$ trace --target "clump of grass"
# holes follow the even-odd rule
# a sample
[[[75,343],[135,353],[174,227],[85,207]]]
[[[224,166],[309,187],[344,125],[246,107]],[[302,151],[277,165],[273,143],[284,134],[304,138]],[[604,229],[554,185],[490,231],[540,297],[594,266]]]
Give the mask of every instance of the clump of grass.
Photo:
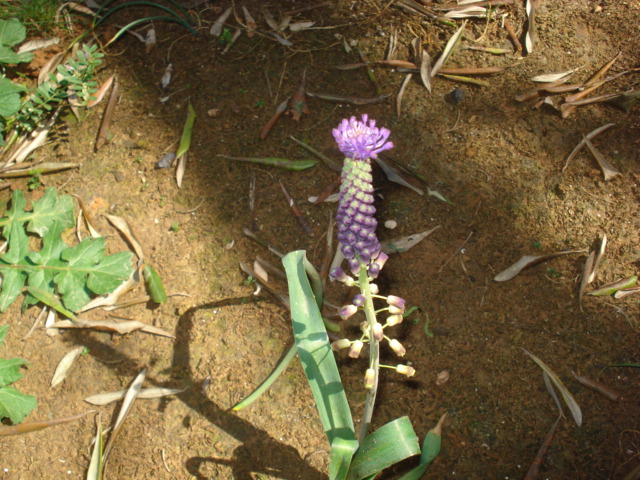
[[[23,0],[19,1],[11,0],[0,0],[0,18],[5,19],[16,18],[30,30],[42,33],[46,33],[51,31],[57,26],[56,19],[56,14],[61,2],[57,0]]]

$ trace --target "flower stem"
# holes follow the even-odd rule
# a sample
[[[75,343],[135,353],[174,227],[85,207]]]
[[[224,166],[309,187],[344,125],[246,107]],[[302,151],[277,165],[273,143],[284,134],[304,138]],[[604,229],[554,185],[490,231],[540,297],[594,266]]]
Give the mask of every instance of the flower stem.
[[[361,292],[365,298],[365,302],[363,307],[369,327],[369,351],[370,355],[369,364],[369,368],[373,369],[375,373],[372,388],[368,389],[366,398],[364,411],[358,437],[359,444],[362,444],[367,433],[372,417],[377,392],[379,373],[379,342],[374,338],[373,331],[373,326],[376,322],[376,318],[367,270],[364,266],[358,273],[358,279]]]

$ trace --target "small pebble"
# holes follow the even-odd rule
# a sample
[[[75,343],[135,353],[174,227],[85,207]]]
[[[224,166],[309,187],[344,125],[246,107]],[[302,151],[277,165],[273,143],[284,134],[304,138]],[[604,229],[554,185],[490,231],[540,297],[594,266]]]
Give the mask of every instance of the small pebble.
[[[397,226],[397,222],[394,220],[386,220],[384,224],[385,228],[390,229],[395,229]]]
[[[155,165],[157,169],[169,168],[173,163],[176,157],[175,153],[171,152],[166,154],[165,154]]]
[[[438,374],[436,378],[436,385],[441,386],[443,386],[449,380],[450,376],[450,372],[448,370],[444,370],[439,373]]]

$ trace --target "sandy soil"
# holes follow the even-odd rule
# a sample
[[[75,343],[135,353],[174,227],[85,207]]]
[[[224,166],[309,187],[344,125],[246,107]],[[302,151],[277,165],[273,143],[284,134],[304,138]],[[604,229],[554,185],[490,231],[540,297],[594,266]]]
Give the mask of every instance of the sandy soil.
[[[37,158],[81,162],[79,170],[47,177],[28,197],[36,200],[48,185],[83,198],[113,252],[129,248],[102,215],[108,212],[128,219],[170,293],[186,292],[162,305],[144,304],[113,312],[92,312],[91,319],[114,315],[151,324],[175,333],[175,340],[136,332],[124,336],[74,329],[50,338],[41,326],[23,341],[40,309],[34,307],[22,314],[18,303],[1,316],[12,325],[0,357],[22,356],[30,363],[18,388],[37,396],[40,404],[27,420],[51,419],[92,409],[82,399],[94,393],[124,389],[143,368],[148,369],[145,385],[187,388],[172,398],[137,401],[116,442],[106,471],[109,479],[326,479],[329,448],[298,361],[253,407],[235,414],[228,409],[258,385],[292,344],[288,311],[265,290],[257,295],[238,263],[252,264],[257,254],[278,265],[278,258],[242,234],[246,228],[284,252],[303,248],[317,266],[325,255],[327,226],[336,204],[311,205],[306,198],[320,193],[337,175],[323,164],[299,173],[227,160],[217,154],[254,157],[313,158],[290,139],[291,134],[337,161],[341,159],[330,132],[343,118],[366,113],[391,130],[392,156],[451,201],[451,205],[387,181],[381,171],[376,174],[378,220],[396,220],[396,230],[378,229],[381,241],[441,227],[413,249],[391,257],[380,283],[384,291],[402,296],[420,309],[396,330],[418,374],[409,381],[392,373],[383,375],[374,427],[408,414],[420,439],[446,411],[442,452],[424,478],[457,479],[523,479],[558,412],[545,387],[541,371],[521,349],[537,354],[562,378],[583,410],[584,423],[578,428],[566,411],[543,463],[540,479],[622,479],[640,464],[640,377],[637,369],[604,367],[639,362],[640,294],[621,299],[586,296],[579,306],[578,295],[585,254],[568,255],[528,269],[508,282],[494,282],[495,275],[522,257],[573,249],[594,249],[606,233],[609,244],[592,288],[639,272],[640,108],[626,113],[606,104],[582,105],[566,120],[551,106],[513,100],[532,86],[531,76],[579,68],[570,81],[582,82],[622,51],[610,74],[640,66],[640,5],[633,0],[542,2],[537,14],[537,37],[533,53],[499,55],[459,48],[447,67],[505,67],[503,72],[486,77],[488,88],[437,77],[430,95],[415,74],[405,92],[399,117],[395,100],[405,74],[384,66],[373,69],[386,102],[360,106],[308,98],[310,113],[298,121],[284,115],[263,142],[258,135],[280,102],[295,92],[305,70],[308,91],[373,99],[377,91],[363,69],[335,70],[335,66],[359,61],[357,54],[345,52],[344,42],[355,45],[370,60],[383,60],[391,33],[398,31],[397,59],[412,60],[409,44],[418,35],[430,56],[436,59],[456,29],[382,1],[336,2],[295,14],[293,21],[313,20],[316,28],[291,34],[292,47],[285,47],[267,35],[241,36],[229,51],[207,32],[228,2],[204,4],[196,8],[201,36],[195,38],[175,24],[157,24],[158,48],[149,55],[133,37],[111,46],[100,80],[116,73],[122,92],[108,144],[95,153],[93,146],[103,106],[92,109],[78,126],[69,116],[58,128],[56,144],[37,153]],[[76,422],[23,436],[0,438],[0,479],[84,478],[95,433],[94,414]],[[470,19],[463,46],[513,48],[501,20],[507,13],[519,34],[527,30],[525,8],[520,2],[499,8],[490,21]],[[154,168],[164,153],[176,149],[190,100],[198,114],[182,187],[176,185],[175,170]],[[615,126],[592,141],[621,175],[606,182],[593,156],[584,148],[563,171],[566,157],[585,134],[611,121]],[[356,417],[362,409],[364,362],[338,357]],[[88,348],[62,386],[49,388],[50,377],[60,357],[79,344]],[[621,394],[616,403],[576,383],[572,371],[599,381]],[[627,74],[599,88],[598,94],[639,90],[640,74]],[[306,236],[281,193],[279,181],[286,186],[315,233]],[[306,6],[305,2],[286,1],[269,5],[274,16]],[[246,1],[262,33],[267,31],[260,1]],[[168,61],[174,65],[174,78],[165,92],[158,86]],[[119,406],[98,407],[104,425],[114,421]],[[347,297],[342,286],[331,285],[329,296],[338,305]],[[417,463],[413,458],[382,477],[394,478]],[[465,92],[459,104],[450,95],[457,86]],[[250,206],[250,185],[256,184],[253,210]],[[150,12],[126,11],[129,20]],[[17,180],[12,187],[26,190],[27,180]],[[441,386],[436,381],[445,370],[450,378]],[[384,350],[384,359],[394,363],[392,352]],[[557,107],[564,96],[553,95]]]

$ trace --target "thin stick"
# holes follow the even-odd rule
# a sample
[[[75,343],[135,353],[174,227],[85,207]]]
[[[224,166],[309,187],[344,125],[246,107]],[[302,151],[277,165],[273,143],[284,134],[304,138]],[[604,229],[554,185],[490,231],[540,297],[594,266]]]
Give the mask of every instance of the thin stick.
[[[307,222],[305,218],[302,213],[295,204],[293,199],[286,189],[283,183],[279,182],[282,191],[284,195],[288,202],[292,212],[307,235],[313,236],[313,231]]]
[[[109,99],[102,118],[94,148],[94,151],[98,151],[107,141],[108,133],[116,103],[118,98],[119,91],[117,79],[115,79],[110,94]]]
[[[463,249],[470,239],[474,232],[473,230],[472,230],[467,237],[460,247],[458,248],[440,268],[437,273],[441,273],[442,271],[447,265],[458,253],[461,249]]]
[[[509,19],[505,19],[504,26],[509,36],[517,51],[522,55],[523,48],[521,42],[520,42],[513,26]]]

